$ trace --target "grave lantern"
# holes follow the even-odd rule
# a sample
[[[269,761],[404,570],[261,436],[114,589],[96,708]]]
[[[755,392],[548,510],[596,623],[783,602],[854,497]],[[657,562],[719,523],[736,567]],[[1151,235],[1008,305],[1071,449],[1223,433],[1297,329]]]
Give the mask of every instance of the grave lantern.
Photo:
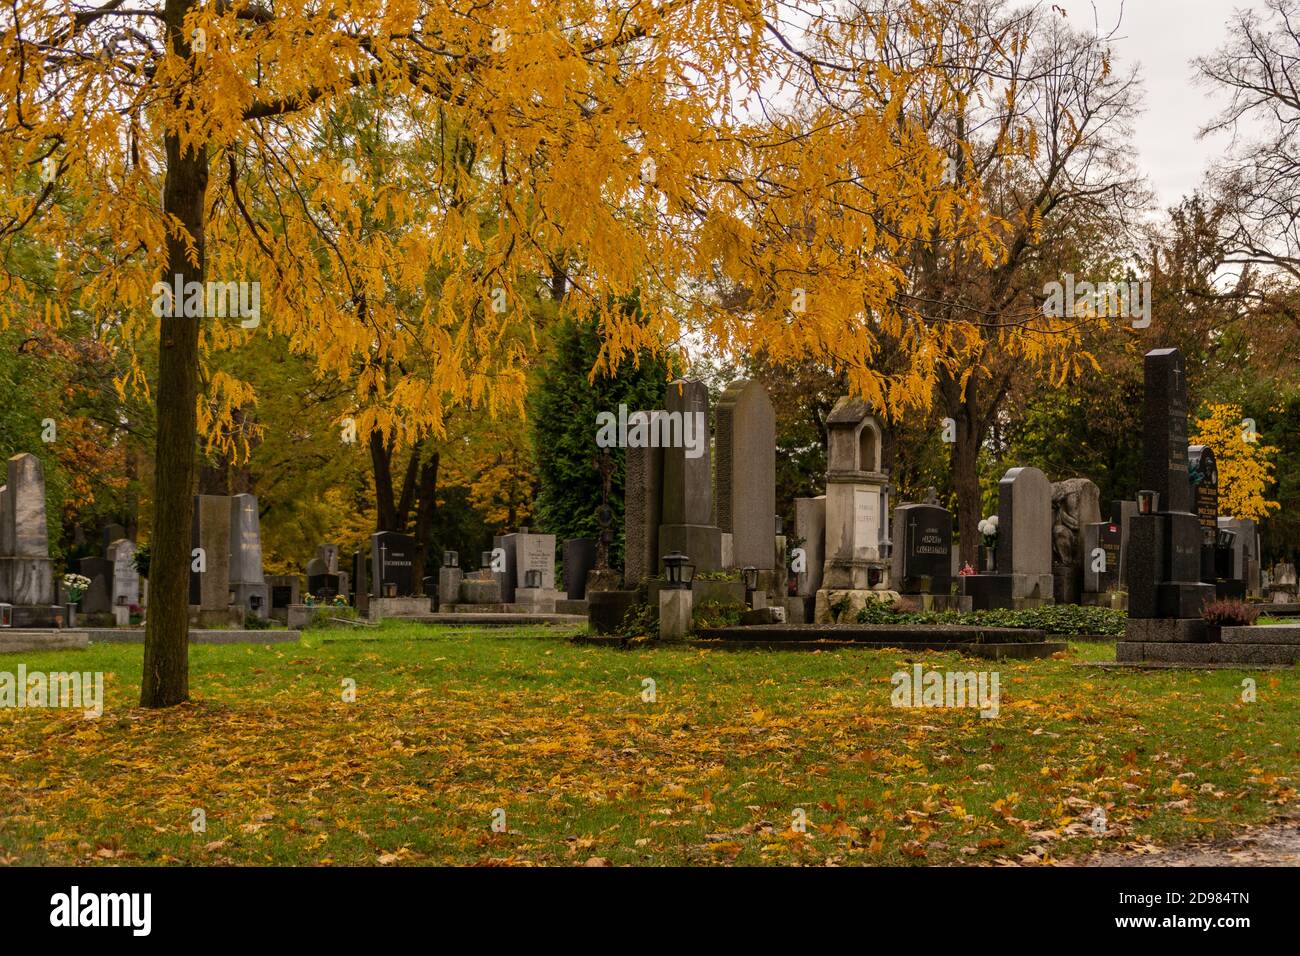
[[[395,598],[397,595],[397,582],[385,582],[383,585],[383,596],[386,598]]]
[[[127,606],[127,596],[124,594],[119,594],[116,599],[116,606]]]
[[[540,589],[542,585],[542,571],[535,569],[525,571],[525,581],[524,586],[528,589]]]
[[[689,589],[693,580],[695,565],[691,563],[689,556],[679,551],[674,551],[662,557],[666,582],[665,587],[669,589]]]
[[[459,561],[458,552],[454,551],[444,551],[443,556],[443,567],[454,568],[459,567]]]
[[[12,605],[7,603],[0,603],[0,627],[12,627]]]
[[[1155,513],[1158,505],[1158,493],[1153,490],[1139,490],[1137,497],[1139,514],[1147,515]]]
[[[481,554],[481,569],[490,569],[492,561],[492,551],[483,551]]]
[[[784,518],[780,515],[775,515],[775,534],[779,536],[784,534]]]
[[[742,569],[742,577],[747,592],[752,592],[757,589],[758,573],[758,569],[753,566],[747,566]]]
[[[1232,546],[1237,535],[1236,532],[1225,528],[1219,528],[1217,531],[1217,544],[1220,549],[1230,549]]]
[[[251,612],[255,615],[259,614],[262,604],[262,595],[254,593],[249,595],[249,604]],[[118,602],[125,605],[125,597],[123,595]]]

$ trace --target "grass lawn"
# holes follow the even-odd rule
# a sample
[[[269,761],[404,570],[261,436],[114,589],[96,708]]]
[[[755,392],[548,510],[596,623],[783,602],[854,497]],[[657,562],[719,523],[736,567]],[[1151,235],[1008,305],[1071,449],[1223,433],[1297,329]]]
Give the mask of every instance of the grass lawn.
[[[105,671],[105,714],[95,721],[69,710],[0,709],[0,863],[373,864],[584,864],[910,864],[1048,862],[1088,852],[1216,835],[1295,807],[1300,771],[1300,672],[1101,671],[1073,668],[1073,661],[1113,658],[1113,645],[1080,643],[1055,660],[992,662],[930,651],[736,652],[664,648],[629,651],[573,645],[546,629],[473,629],[388,623],[378,631],[311,630],[300,646],[191,646],[191,704],[159,713],[137,708],[142,647],[96,644],[90,650],[0,655],[0,671]],[[890,674],[917,662],[938,670],[997,670],[1001,684],[1001,716],[983,720],[976,710],[892,708]],[[1088,814],[1106,807],[1109,833],[1095,836]],[[1257,702],[1242,703],[1242,680],[1257,680]],[[508,833],[492,832],[495,809],[504,809]],[[642,701],[644,678],[655,680],[656,701]],[[356,702],[342,700],[344,679],[356,681]],[[191,828],[196,808],[207,817],[204,833]],[[807,818],[806,833],[791,829],[799,809]]]

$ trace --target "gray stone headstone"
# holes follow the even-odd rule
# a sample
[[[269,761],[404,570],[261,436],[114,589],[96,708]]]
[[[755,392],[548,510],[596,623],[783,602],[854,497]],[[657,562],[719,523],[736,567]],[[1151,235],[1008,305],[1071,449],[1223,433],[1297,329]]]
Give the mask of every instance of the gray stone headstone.
[[[7,483],[0,491],[0,600],[15,605],[51,607],[55,599],[53,571],[49,557],[45,505],[45,485],[41,460],[29,453],[13,455],[7,462]]]
[[[555,590],[555,554],[556,536],[552,534],[521,533],[514,535],[515,567],[515,589],[526,586],[528,572],[538,570],[541,574],[540,587],[547,590]]]
[[[998,574],[1050,574],[1052,561],[1052,487],[1043,472],[1034,467],[1016,467],[1008,470],[999,483],[998,537],[996,547],[996,566]]]
[[[317,557],[321,559],[325,564],[327,573],[339,573],[339,545],[331,543],[322,543],[318,548]]]
[[[625,539],[624,570],[625,587],[633,588],[657,574],[659,561],[658,542],[662,511],[662,485],[663,451],[658,448],[628,447],[625,452],[624,517]]]
[[[140,606],[140,578],[134,563],[135,554],[137,549],[135,543],[127,539],[120,539],[109,545],[107,555],[113,566],[111,582],[111,602],[113,606]]]
[[[802,539],[803,560],[806,570],[797,576],[797,590],[801,597],[813,597],[822,585],[823,565],[826,561],[826,496],[822,495],[815,498],[794,498],[794,536]]]
[[[660,558],[669,552],[680,551],[688,555],[699,571],[717,570],[721,565],[721,532],[713,522],[713,482],[710,447],[708,390],[702,382],[679,381],[668,384],[665,399],[666,420],[675,424],[668,430],[678,436],[663,452],[662,507],[658,547],[652,574],[661,573]]]
[[[203,549],[205,571],[200,572],[191,571],[190,603],[198,607],[201,621],[205,616],[212,620],[222,620],[230,607],[230,540],[231,526],[230,517],[231,499],[227,496],[195,495],[192,519],[192,547]]]
[[[241,494],[231,497],[231,555],[230,574],[232,584],[264,584],[260,535],[260,524],[256,497],[250,494]]]
[[[766,390],[757,382],[744,380],[730,384],[719,399],[716,414],[716,499],[718,526],[722,532],[732,534],[732,561],[736,567],[774,568],[775,504],[775,411]]]

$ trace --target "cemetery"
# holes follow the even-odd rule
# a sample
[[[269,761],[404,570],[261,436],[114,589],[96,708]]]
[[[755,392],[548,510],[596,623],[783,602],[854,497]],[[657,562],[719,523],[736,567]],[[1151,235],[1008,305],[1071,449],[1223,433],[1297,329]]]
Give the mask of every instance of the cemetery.
[[[1281,0],[1261,12],[1214,13],[1221,40],[1196,52],[1197,75],[1234,103],[1206,136],[1256,115],[1277,137],[1217,156],[1200,186],[1156,200],[1129,134],[1146,101],[1117,44],[1064,6],[940,0],[859,5],[711,4],[356,5],[349,13],[257,3],[75,6],[62,34],[33,0],[18,0],[0,40],[12,120],[1,129],[0,286],[0,866],[815,865],[1020,867],[1139,860],[1258,828],[1295,827],[1300,760],[1300,290],[1293,187],[1241,171],[1282,168],[1300,114],[1265,59],[1299,38]],[[83,673],[103,692],[92,717],[58,695]]]

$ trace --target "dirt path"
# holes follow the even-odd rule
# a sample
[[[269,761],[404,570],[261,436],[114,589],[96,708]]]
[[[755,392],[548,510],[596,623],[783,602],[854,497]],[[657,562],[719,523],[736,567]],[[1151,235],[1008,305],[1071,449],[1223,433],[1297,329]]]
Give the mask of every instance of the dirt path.
[[[1164,848],[1147,847],[1140,852],[1111,852],[1073,861],[1072,865],[1095,866],[1166,866],[1189,867],[1214,866],[1300,866],[1300,817],[1289,817],[1270,824],[1247,828],[1232,837],[1209,843],[1196,843]]]

